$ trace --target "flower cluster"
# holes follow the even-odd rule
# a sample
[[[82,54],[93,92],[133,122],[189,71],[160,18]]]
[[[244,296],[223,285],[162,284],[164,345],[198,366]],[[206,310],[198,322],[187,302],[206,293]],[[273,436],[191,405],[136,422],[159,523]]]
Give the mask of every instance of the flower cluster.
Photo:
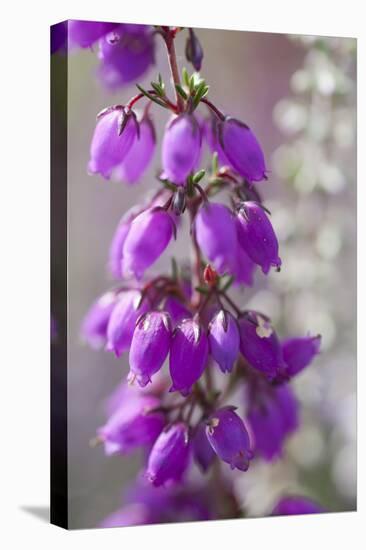
[[[174,99],[170,98],[160,74],[147,90],[138,85],[139,93],[124,104],[107,107],[99,114],[90,149],[89,173],[134,184],[138,182],[153,159],[157,142],[151,108],[157,106],[169,112],[161,146],[161,169],[158,176],[159,189],[142,204],[127,212],[118,224],[109,249],[108,268],[117,285],[97,300],[85,317],[82,330],[84,340],[118,356],[128,352],[129,373],[111,401],[105,425],[98,429],[95,441],[103,443],[107,455],[122,454],[141,448],[144,456],[139,489],[121,510],[105,521],[105,525],[165,522],[165,509],[170,509],[171,519],[187,518],[234,517],[243,513],[233,508],[234,495],[224,477],[231,470],[246,472],[254,459],[275,460],[283,454],[286,439],[299,425],[298,403],[289,383],[319,354],[320,336],[309,335],[283,340],[265,313],[239,307],[229,293],[231,286],[252,286],[257,269],[266,275],[281,268],[278,239],[258,189],[268,177],[263,150],[256,136],[246,123],[222,113],[208,98],[209,86],[197,73],[190,76],[185,69],[179,74],[173,41],[182,28],[100,24],[73,21],[69,25],[69,42],[80,47],[88,47],[99,41],[100,75],[111,88],[138,77],[153,61],[154,36],[160,35],[165,43],[174,85]],[[153,274],[152,269],[181,229],[188,218],[193,255],[192,266],[179,265],[174,259],[171,273]],[[192,491],[189,478],[195,474],[196,466],[203,474],[212,470],[214,487],[206,485],[224,505],[214,510],[202,504],[203,492]],[[201,67],[203,50],[193,30],[189,28],[185,55],[197,71]],[[212,157],[211,168],[201,169],[205,144]],[[236,390],[241,390],[243,414],[231,401]],[[135,110],[140,100],[147,104],[141,112]],[[130,37],[140,46],[130,50]]]

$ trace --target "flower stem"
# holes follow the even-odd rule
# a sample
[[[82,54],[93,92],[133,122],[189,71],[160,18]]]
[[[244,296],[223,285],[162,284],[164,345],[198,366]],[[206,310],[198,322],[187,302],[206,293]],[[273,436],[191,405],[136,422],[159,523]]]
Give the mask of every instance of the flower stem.
[[[176,33],[170,29],[164,31],[163,35],[164,41],[166,45],[171,73],[174,85],[174,91],[176,99],[177,107],[178,112],[183,112],[184,108],[183,98],[179,94],[176,89],[176,85],[180,85],[180,79],[178,67],[177,62],[174,40]]]

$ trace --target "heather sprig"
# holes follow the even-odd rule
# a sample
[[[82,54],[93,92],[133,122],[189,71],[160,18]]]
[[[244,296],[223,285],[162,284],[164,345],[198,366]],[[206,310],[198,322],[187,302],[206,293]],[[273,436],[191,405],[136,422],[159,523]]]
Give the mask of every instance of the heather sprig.
[[[187,32],[186,57],[196,71],[202,70],[203,48],[195,31],[179,27],[126,25],[87,27],[83,33],[82,22],[74,26],[74,42],[80,46],[99,40],[101,66],[98,75],[112,89],[141,76],[154,62],[155,40],[163,39],[171,72],[171,86],[158,74],[149,87],[137,83],[137,94],[103,110],[98,117],[90,149],[89,173],[136,185],[155,158],[156,143],[161,143],[161,162],[156,173],[157,193],[121,218],[109,248],[108,267],[119,286],[106,294],[94,304],[83,322],[83,338],[92,345],[98,344],[118,356],[128,351],[129,361],[128,385],[96,437],[104,444],[107,454],[123,454],[137,448],[144,448],[143,481],[152,491],[171,491],[171,486],[184,488],[196,465],[207,478],[213,469],[214,492],[240,509],[233,491],[227,487],[221,470],[231,468],[243,476],[254,460],[276,460],[284,454],[284,442],[299,426],[298,403],[290,384],[291,378],[307,367],[319,351],[320,337],[302,336],[282,341],[267,314],[248,309],[245,292],[240,304],[231,294],[231,287],[251,287],[260,266],[263,277],[268,275],[272,266],[280,271],[279,241],[257,185],[268,179],[264,152],[253,130],[244,122],[225,114],[211,101],[209,85],[200,73],[178,68],[174,37],[181,32]],[[171,242],[183,228],[188,223],[191,254],[190,265],[173,260],[171,273],[153,272],[160,258],[169,252]],[[122,509],[111,522],[133,523],[152,522],[155,512],[144,500],[143,513],[136,514],[133,508]],[[156,134],[153,112],[159,109],[167,116],[163,137]],[[247,396],[244,414],[232,404],[237,389]],[[202,164],[202,150],[206,143],[212,155],[210,168]],[[217,507],[216,516],[226,515]]]

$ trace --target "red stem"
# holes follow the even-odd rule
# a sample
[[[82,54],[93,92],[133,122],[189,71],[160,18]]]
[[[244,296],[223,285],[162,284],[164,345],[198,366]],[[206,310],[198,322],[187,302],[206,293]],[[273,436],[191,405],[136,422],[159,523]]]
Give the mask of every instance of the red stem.
[[[225,120],[225,116],[212,102],[205,98],[201,99],[201,102],[207,105],[215,114],[221,121]]]
[[[175,86],[180,84],[180,80],[175,48],[174,40],[176,32],[168,27],[167,31],[165,27],[163,27],[164,31],[163,37],[166,45],[171,73],[174,84],[174,90],[176,99],[177,107],[178,112],[183,112],[184,108],[184,104],[183,99],[177,91]]]

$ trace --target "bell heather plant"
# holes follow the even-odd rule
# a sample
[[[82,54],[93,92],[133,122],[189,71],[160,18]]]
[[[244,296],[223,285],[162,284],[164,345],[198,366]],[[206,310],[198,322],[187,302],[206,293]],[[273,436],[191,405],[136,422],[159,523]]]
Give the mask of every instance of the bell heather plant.
[[[283,456],[287,439],[300,425],[299,406],[290,384],[293,377],[309,365],[320,350],[320,335],[302,335],[282,340],[266,314],[248,309],[229,294],[232,286],[244,288],[253,285],[255,273],[280,272],[281,264],[278,239],[261,196],[262,182],[268,179],[265,156],[255,131],[242,121],[222,112],[209,98],[209,87],[200,75],[178,67],[174,41],[178,33],[187,32],[186,58],[198,72],[204,60],[204,52],[195,31],[179,27],[106,24],[74,21],[70,28],[73,48],[99,47],[100,64],[98,76],[107,88],[114,90],[138,78],[154,64],[155,42],[163,39],[171,72],[172,89],[158,76],[147,90],[137,83],[138,94],[120,104],[106,107],[98,116],[90,150],[89,172],[131,184],[137,183],[153,160],[157,143],[161,142],[162,157],[155,195],[123,216],[111,241],[107,266],[118,284],[96,301],[85,318],[82,329],[83,338],[93,346],[101,346],[118,356],[128,353],[130,370],[122,375],[129,381],[116,396],[113,410],[93,441],[103,443],[107,455],[127,453],[137,448],[144,448],[142,470],[136,481],[133,498],[126,498],[126,505],[101,525],[123,525],[194,519],[241,517],[245,515],[234,493],[230,471],[242,477],[256,460],[275,461]],[[182,229],[183,221],[188,222],[192,253],[190,267],[173,260],[171,273],[151,274],[151,268],[166,251]],[[273,509],[276,514],[301,513],[323,510],[318,504],[308,506],[306,499],[288,500],[284,500]],[[163,137],[155,134],[153,108],[166,110],[167,120]],[[212,156],[211,168],[200,166],[202,149],[206,144]],[[234,395],[243,395],[242,411],[233,406]],[[136,105],[143,106],[141,113],[136,111]]]

